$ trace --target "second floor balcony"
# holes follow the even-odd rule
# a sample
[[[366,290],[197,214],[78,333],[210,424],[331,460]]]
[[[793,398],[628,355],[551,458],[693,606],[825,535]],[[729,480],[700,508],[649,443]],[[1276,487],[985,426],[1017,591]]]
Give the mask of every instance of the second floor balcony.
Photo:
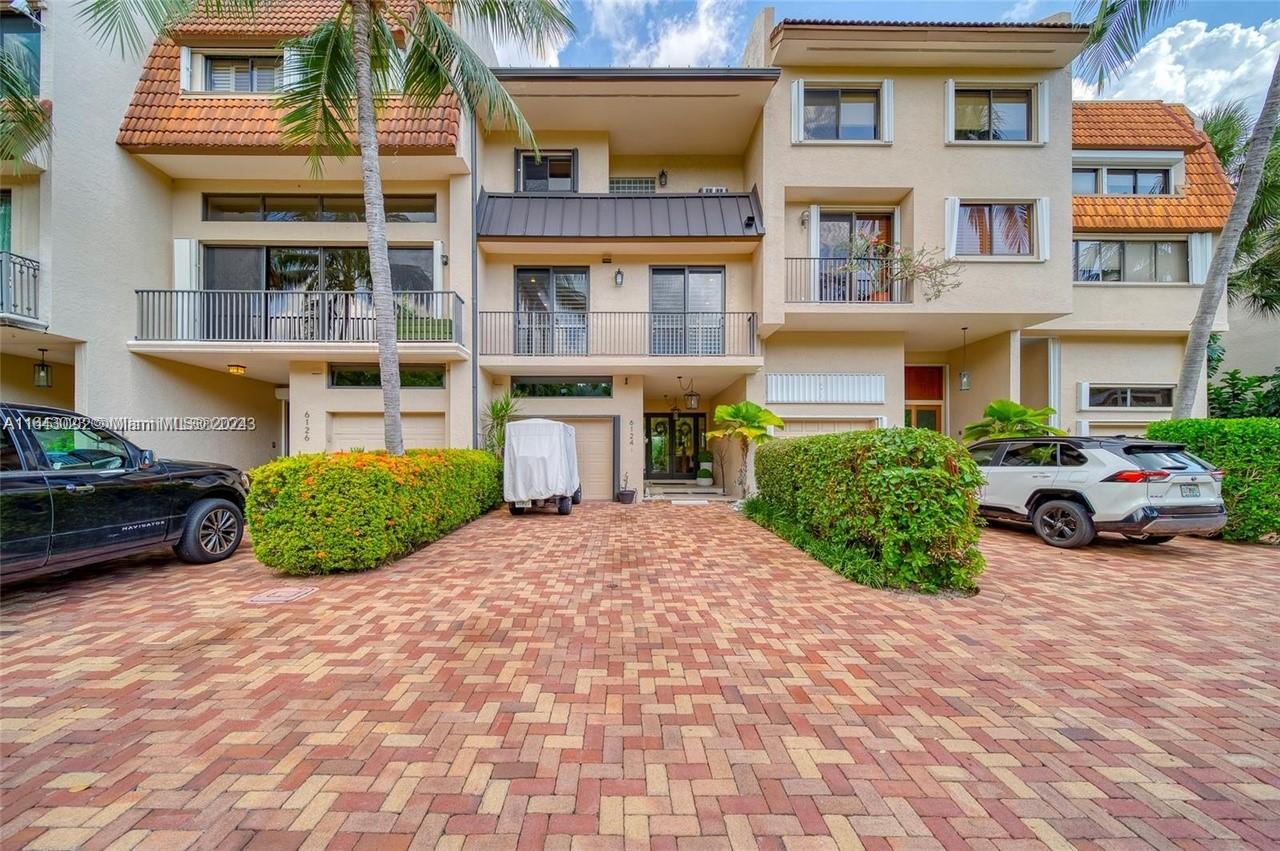
[[[42,325],[39,307],[39,281],[40,265],[38,261],[11,252],[0,252],[0,323],[29,326]]]
[[[662,357],[683,359],[752,358],[759,354],[756,315],[751,312],[696,312],[674,313],[628,311],[617,312],[539,311],[481,311],[478,332],[478,353],[483,356],[527,358],[600,357],[609,358]]]
[[[788,303],[845,305],[912,304],[913,296],[911,282],[905,278],[896,260],[877,257],[787,257],[786,262],[786,299]]]

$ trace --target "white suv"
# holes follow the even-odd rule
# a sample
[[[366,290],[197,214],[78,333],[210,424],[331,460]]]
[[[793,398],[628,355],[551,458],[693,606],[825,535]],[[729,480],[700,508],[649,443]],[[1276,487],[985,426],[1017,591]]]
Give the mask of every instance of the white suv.
[[[1219,488],[1223,473],[1178,445],[1128,438],[1046,437],[979,441],[968,449],[987,479],[979,494],[980,510],[986,517],[1030,523],[1042,540],[1054,546],[1070,548],[1088,545],[1099,531],[1120,533],[1134,541],[1151,544],[1164,543],[1179,534],[1213,534],[1225,525],[1227,516]]]

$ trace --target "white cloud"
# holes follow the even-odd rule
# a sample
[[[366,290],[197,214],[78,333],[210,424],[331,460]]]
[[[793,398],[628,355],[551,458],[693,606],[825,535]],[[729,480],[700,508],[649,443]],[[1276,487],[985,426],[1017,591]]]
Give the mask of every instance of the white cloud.
[[[568,43],[568,38],[563,38],[555,45],[549,45],[540,53],[522,41],[511,41],[494,43],[497,65],[505,67],[558,67],[560,53]]]
[[[737,52],[742,0],[697,0],[692,10],[685,14],[654,16],[652,10],[665,8],[658,0],[583,0],[591,18],[590,35],[605,40],[609,46],[613,65],[639,67],[682,67],[732,64]]]
[[[1036,6],[1039,4],[1040,0],[1019,0],[1012,7],[1001,14],[1000,20],[1005,21],[1028,21],[1033,20],[1032,13]]]
[[[1252,28],[1230,22],[1211,29],[1201,20],[1185,20],[1169,27],[1152,38],[1140,51],[1131,65],[1113,82],[1108,84],[1100,96],[1111,99],[1157,99],[1184,103],[1194,111],[1201,112],[1225,100],[1242,99],[1255,114],[1260,108],[1280,50],[1280,19],[1272,19]],[[1099,97],[1095,88],[1082,80],[1074,79],[1073,92],[1078,99]]]

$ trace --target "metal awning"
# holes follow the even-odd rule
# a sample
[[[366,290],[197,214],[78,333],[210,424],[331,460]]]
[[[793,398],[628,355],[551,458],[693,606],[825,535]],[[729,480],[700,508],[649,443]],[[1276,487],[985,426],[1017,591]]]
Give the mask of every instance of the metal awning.
[[[758,239],[764,235],[763,217],[757,192],[753,189],[750,193],[720,193],[624,195],[620,194],[552,193],[481,194],[478,234],[480,239],[690,239],[727,240]]]

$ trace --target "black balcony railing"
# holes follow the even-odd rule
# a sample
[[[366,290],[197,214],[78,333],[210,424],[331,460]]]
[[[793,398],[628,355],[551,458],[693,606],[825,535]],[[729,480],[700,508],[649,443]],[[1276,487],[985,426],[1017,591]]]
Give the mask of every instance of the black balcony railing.
[[[0,314],[34,320],[39,320],[39,262],[10,252],[0,252]]]
[[[832,303],[836,304],[871,303],[910,303],[912,299],[911,287],[901,274],[900,264],[889,258],[865,257],[842,258],[786,257],[787,268],[786,285],[786,301],[796,303]]]
[[[756,317],[754,313],[695,312],[691,313],[602,312],[481,311],[479,321],[479,351],[480,355],[555,357],[593,356],[686,356],[690,357],[753,356],[757,351]]]
[[[376,342],[375,320],[372,293],[363,291],[155,290],[138,290],[138,339],[145,341],[336,342]],[[399,291],[394,294],[397,339],[402,342],[461,342],[462,299],[451,291]]]

